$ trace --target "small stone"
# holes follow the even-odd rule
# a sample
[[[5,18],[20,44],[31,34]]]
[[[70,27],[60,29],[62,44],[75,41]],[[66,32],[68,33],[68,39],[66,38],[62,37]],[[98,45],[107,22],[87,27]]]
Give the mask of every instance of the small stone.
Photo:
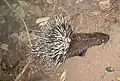
[[[8,45],[6,44],[2,44],[1,43],[0,48],[4,50],[8,50]]]
[[[97,12],[91,12],[91,14],[95,15],[99,15],[101,13]]]
[[[83,0],[76,0],[75,4],[80,4],[78,3],[85,1]]]
[[[107,78],[107,76],[106,75],[102,75],[101,78]]]
[[[43,26],[48,23],[47,22],[47,21],[40,23],[39,26]]]
[[[104,10],[110,8],[110,0],[106,0],[104,1],[100,1],[99,3],[100,9]]]
[[[44,18],[39,18],[36,20],[36,24],[38,24],[46,22],[51,18],[49,17],[42,17]]]
[[[120,76],[119,77],[118,75],[117,80],[120,81]]]
[[[4,18],[2,16],[0,19],[0,23],[2,24],[6,22]]]
[[[27,3],[24,1],[20,0],[18,1],[21,6],[23,7],[27,6]]]
[[[55,0],[47,0],[47,3],[51,4],[55,2]]]

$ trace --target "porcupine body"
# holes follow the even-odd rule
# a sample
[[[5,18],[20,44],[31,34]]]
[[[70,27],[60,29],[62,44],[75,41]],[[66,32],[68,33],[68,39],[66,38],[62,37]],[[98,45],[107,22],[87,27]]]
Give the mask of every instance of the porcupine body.
[[[71,37],[73,33],[73,28],[65,18],[66,17],[60,16],[56,16],[54,17],[47,21],[49,22],[46,24],[42,30],[43,30],[42,37],[40,37],[40,38],[37,43],[36,43],[34,51],[33,49],[34,54],[36,51],[37,56],[40,56],[44,62],[51,66],[55,66],[59,64],[61,62],[65,61],[66,57],[66,54],[68,50],[70,45],[71,40],[70,36]]]
[[[74,33],[73,30],[73,26],[71,26],[67,20],[66,21],[65,17],[61,16],[56,16],[52,18],[51,18],[45,26],[44,26],[42,30],[43,30],[42,36],[39,39],[35,46],[35,47],[34,51],[33,51],[35,55],[40,56],[43,60],[44,62],[51,66],[55,66],[58,65],[63,62],[67,59],[71,57],[78,56],[84,56],[88,48],[96,45],[102,45],[100,44],[105,43],[109,40],[110,36],[104,33],[97,32],[89,33]]]

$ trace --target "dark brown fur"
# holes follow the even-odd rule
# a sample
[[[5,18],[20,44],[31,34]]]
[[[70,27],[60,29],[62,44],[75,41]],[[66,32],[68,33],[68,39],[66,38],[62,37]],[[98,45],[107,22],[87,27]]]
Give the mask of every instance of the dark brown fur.
[[[104,33],[95,32],[93,33],[77,33],[73,34],[72,41],[70,45],[70,46],[69,50],[67,54],[67,58],[69,58],[75,56],[84,56],[88,48],[96,45],[100,45],[107,42],[110,38],[109,35],[108,35]]]

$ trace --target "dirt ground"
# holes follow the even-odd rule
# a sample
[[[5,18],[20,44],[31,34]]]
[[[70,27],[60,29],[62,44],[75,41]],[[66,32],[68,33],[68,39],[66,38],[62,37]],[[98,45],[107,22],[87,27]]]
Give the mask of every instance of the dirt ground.
[[[59,81],[60,76],[62,72],[66,69],[66,77],[65,81],[120,81],[120,80],[117,80],[117,77],[120,77],[120,1],[118,0],[34,0],[36,1],[30,0],[30,3],[35,2],[35,4],[30,7],[30,13],[32,13],[32,16],[27,16],[28,20],[33,20],[28,22],[26,18],[25,20],[30,30],[33,26],[33,29],[35,29],[35,22],[37,18],[46,17],[56,14],[62,13],[69,17],[75,29],[73,30],[76,32],[102,32],[107,34],[110,36],[110,40],[106,43],[102,45],[98,46],[95,46],[88,49],[85,56],[87,58],[79,57],[74,57],[67,60],[66,60],[65,64],[61,65],[61,66],[58,70],[58,76],[56,72],[56,77],[52,77],[55,78],[59,78],[55,81]],[[12,29],[6,30],[9,28],[2,28],[5,27],[9,27],[11,26],[7,25],[3,23],[6,22],[1,19],[4,14],[6,13],[1,13],[0,16],[0,45],[9,41],[4,41],[6,40],[10,40],[4,37],[7,35],[11,35],[15,36],[17,35],[12,33],[17,33],[21,32],[23,28],[22,29],[20,25],[19,27],[17,21],[16,23],[15,28],[13,24],[11,28]],[[14,46],[13,47],[9,49],[14,49],[17,51],[9,54],[15,54],[15,53],[20,55],[20,58],[17,57],[16,59],[22,60],[22,62],[24,61],[25,57],[24,53],[20,50],[18,52],[17,47],[15,42],[15,48],[14,44],[10,44]],[[26,15],[24,11],[25,10],[22,10],[21,6],[27,9],[25,5],[26,5],[24,1],[29,2],[28,0],[19,0],[22,5],[17,7],[19,7],[19,9],[15,8],[20,14],[23,18]],[[106,67],[108,67],[111,66],[114,70],[115,71],[111,72],[106,71]],[[11,19],[7,21],[12,21],[12,17]],[[26,64],[24,64],[20,67],[22,67]],[[38,2],[41,1],[40,5]],[[0,10],[2,10],[1,6]],[[11,39],[15,41],[17,40]],[[0,57],[0,61],[1,63],[1,59]],[[17,76],[15,72],[15,76]],[[22,69],[18,70],[21,71],[21,70]],[[35,17],[33,16],[36,15]],[[12,22],[7,22],[10,23]],[[11,30],[14,29],[13,31]],[[40,67],[35,67],[38,68]],[[1,75],[0,78],[1,80]],[[19,49],[19,45],[18,48]]]

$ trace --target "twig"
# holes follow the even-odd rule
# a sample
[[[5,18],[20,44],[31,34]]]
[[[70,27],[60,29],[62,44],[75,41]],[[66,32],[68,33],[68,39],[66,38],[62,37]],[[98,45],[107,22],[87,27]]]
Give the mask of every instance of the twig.
[[[61,64],[62,63],[59,63],[51,75],[53,76],[58,69]]]
[[[109,9],[109,11],[113,10],[114,9],[120,5],[119,2],[118,4],[114,6],[114,7]],[[111,4],[111,6],[116,3],[117,0],[114,0]]]
[[[18,75],[14,81],[19,81],[19,80],[24,73],[27,69],[30,64],[33,60],[31,58],[24,67],[23,69]]]
[[[25,21],[18,12],[13,9],[11,5],[6,1],[8,0],[4,0],[4,1],[9,8],[15,13],[19,16],[24,25],[25,29],[27,33],[27,35],[29,42],[30,46],[32,46],[32,45],[29,34],[27,25],[26,25]]]
[[[108,10],[111,11],[119,6],[120,4],[117,5],[112,8]]]
[[[45,64],[44,66],[38,69],[34,72],[30,75],[33,75],[47,66],[49,64]]]

